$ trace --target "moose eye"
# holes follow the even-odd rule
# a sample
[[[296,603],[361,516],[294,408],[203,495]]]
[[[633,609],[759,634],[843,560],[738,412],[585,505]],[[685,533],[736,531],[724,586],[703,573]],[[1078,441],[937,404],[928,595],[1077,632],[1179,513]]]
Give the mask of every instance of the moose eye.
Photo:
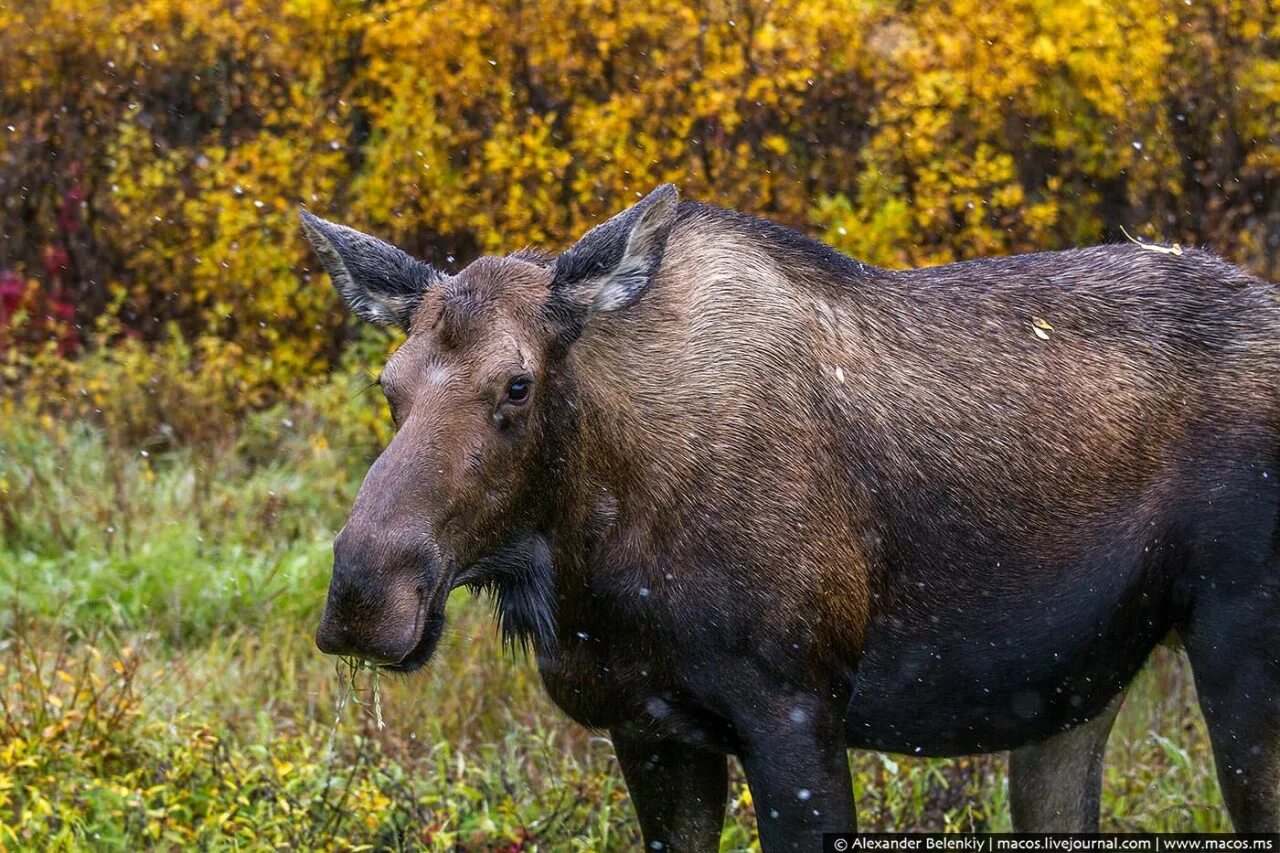
[[[517,377],[508,384],[506,393],[507,401],[514,404],[519,405],[527,401],[532,384],[532,380],[527,377]]]

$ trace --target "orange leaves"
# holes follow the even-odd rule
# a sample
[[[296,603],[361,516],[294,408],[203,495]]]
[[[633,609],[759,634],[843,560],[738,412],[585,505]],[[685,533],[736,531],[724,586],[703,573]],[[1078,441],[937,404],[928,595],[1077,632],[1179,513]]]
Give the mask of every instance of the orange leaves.
[[[891,20],[869,35],[870,46],[892,65],[876,75],[884,83],[862,152],[866,170],[842,207],[823,204],[818,215],[841,245],[875,263],[930,263],[982,254],[1052,248],[1117,237],[1118,216],[1175,225],[1187,241],[1212,239],[1219,251],[1246,248],[1245,260],[1264,274],[1276,265],[1252,247],[1252,235],[1267,226],[1225,230],[1222,209],[1253,204],[1235,177],[1244,164],[1267,162],[1280,120],[1280,87],[1237,85],[1236,68],[1248,68],[1265,80],[1264,61],[1241,35],[1277,24],[1277,16],[1255,3],[1233,4],[1224,19],[1201,4],[1167,4],[1146,0],[1062,4],[1037,0],[949,0]],[[1235,164],[1215,140],[1238,139],[1245,156]],[[1187,191],[1212,197],[1205,210],[1191,209]],[[1246,143],[1237,129],[1252,116],[1260,116]],[[1266,185],[1258,170],[1250,184],[1255,200]],[[906,246],[882,235],[912,235]]]
[[[331,366],[347,338],[334,300],[296,234],[294,212],[302,205],[386,237],[444,267],[525,245],[562,248],[596,221],[664,180],[678,182],[687,196],[768,215],[828,238],[865,261],[897,266],[1114,239],[1117,223],[1149,224],[1182,243],[1209,243],[1266,274],[1277,270],[1272,183],[1280,165],[1280,64],[1256,47],[1261,38],[1280,38],[1280,16],[1257,0],[1220,5],[1156,0],[952,0],[907,6],[876,0],[657,0],[641,4],[584,0],[384,0],[265,0],[251,5],[225,0],[22,0],[0,7],[0,197],[24,200],[0,209],[0,230],[9,235],[0,272],[38,281],[47,250],[61,251],[81,322],[113,310],[123,333],[153,346],[175,328],[184,339],[222,341],[243,398],[262,401]]]

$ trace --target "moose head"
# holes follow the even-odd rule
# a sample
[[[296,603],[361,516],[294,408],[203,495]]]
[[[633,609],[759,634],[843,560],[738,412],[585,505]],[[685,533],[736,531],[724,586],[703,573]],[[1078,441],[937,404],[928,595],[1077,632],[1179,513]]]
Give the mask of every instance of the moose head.
[[[481,257],[452,277],[367,234],[302,213],[302,229],[347,306],[364,321],[401,327],[409,336],[384,365],[379,382],[397,427],[395,437],[369,469],[348,520],[335,541],[333,575],[316,642],[325,653],[355,655],[396,670],[411,671],[427,663],[443,631],[445,600],[456,586],[483,581],[473,569],[537,523],[538,490],[547,464],[549,426],[557,414],[556,379],[582,329],[600,315],[623,310],[641,299],[659,267],[677,215],[678,192],[664,184],[630,208],[594,228],[555,260],[524,251],[507,257]]]

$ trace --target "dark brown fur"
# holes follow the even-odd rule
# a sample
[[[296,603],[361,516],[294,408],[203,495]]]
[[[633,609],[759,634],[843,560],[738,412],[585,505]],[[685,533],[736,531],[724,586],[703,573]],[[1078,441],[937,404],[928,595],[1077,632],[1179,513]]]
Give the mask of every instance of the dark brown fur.
[[[496,589],[505,629],[533,645],[549,693],[578,722],[612,732],[648,840],[675,847],[713,849],[723,803],[725,753],[742,758],[769,850],[853,825],[846,745],[937,755],[1034,745],[1104,712],[1165,633],[1182,631],[1198,672],[1237,826],[1277,828],[1276,750],[1247,755],[1228,745],[1244,733],[1272,744],[1280,730],[1280,665],[1270,650],[1278,637],[1275,560],[1280,314],[1272,288],[1201,250],[1170,254],[1126,244],[893,273],[865,266],[771,223],[675,200],[667,187],[592,232],[554,263],[533,255],[481,259],[452,279],[415,269],[410,278],[430,283],[411,307],[410,338],[388,362],[382,380],[401,430],[370,473],[336,547],[335,574],[319,642],[327,651],[360,653],[406,671],[425,664],[439,636],[445,596],[460,583]],[[318,220],[307,224],[340,257],[348,244],[367,268],[366,244]],[[1252,656],[1248,685],[1206,672],[1225,655]],[[511,400],[521,377],[532,383],[528,401]],[[352,307],[382,304],[376,289]]]

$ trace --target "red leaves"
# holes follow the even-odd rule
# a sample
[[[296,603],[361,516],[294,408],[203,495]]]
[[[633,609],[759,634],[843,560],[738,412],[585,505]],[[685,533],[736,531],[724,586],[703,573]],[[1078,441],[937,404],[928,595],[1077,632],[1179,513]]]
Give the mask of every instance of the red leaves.
[[[8,320],[17,309],[25,288],[23,281],[17,273],[10,270],[0,270],[0,325],[7,324]]]
[[[14,270],[0,270],[0,353],[14,346],[30,348],[51,340],[56,342],[58,355],[67,355],[79,349],[81,340],[76,323],[76,305],[67,298],[58,276],[69,267],[69,256],[64,248],[48,244],[43,253],[47,284],[43,287],[35,280],[25,280]]]

